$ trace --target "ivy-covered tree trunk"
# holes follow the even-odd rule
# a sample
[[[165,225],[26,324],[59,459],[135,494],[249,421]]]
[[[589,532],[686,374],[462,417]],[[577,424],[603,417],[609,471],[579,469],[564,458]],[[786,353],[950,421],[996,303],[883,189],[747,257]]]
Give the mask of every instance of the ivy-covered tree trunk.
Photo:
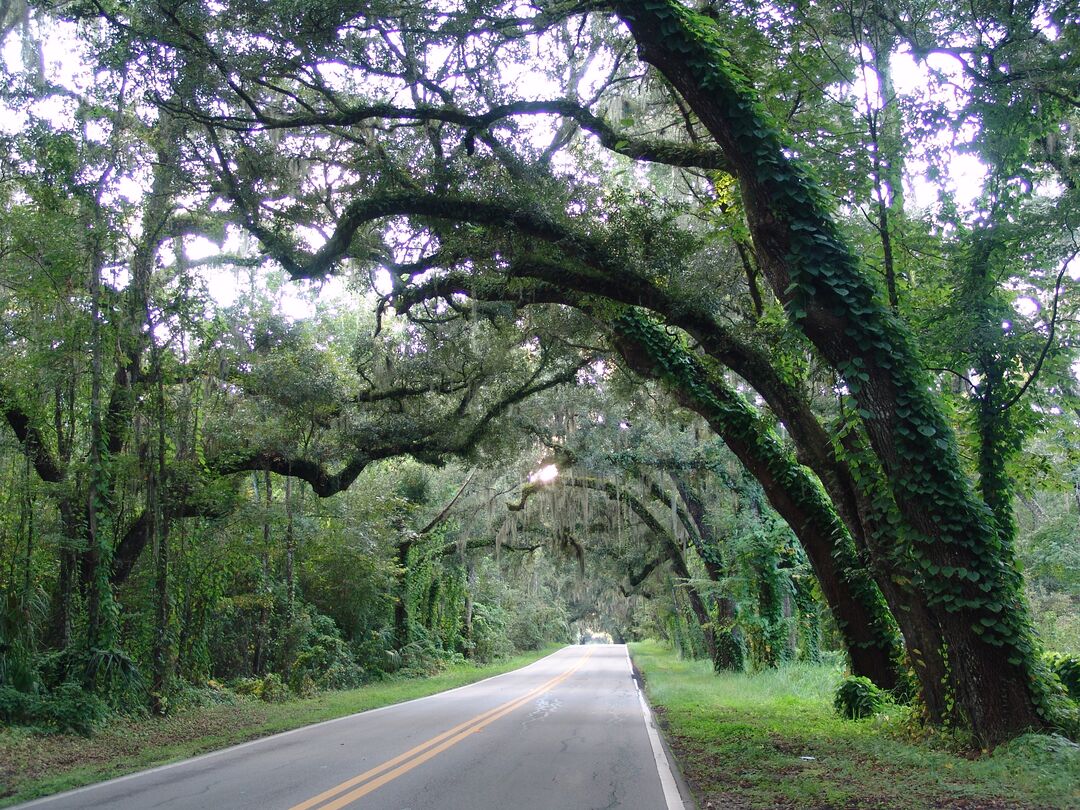
[[[259,611],[256,624],[252,660],[252,673],[257,676],[262,674],[267,665],[272,599],[272,591],[270,567],[271,515],[273,500],[271,477],[269,470],[264,470],[262,483],[264,504],[264,512],[262,522],[262,547],[260,551]],[[255,495],[258,500],[258,474],[255,474]]]
[[[813,594],[812,581],[804,575],[797,575],[792,577],[792,590],[798,616],[799,659],[816,663],[820,662],[821,622],[820,604]]]
[[[163,493],[166,477],[166,415],[160,353],[156,348],[155,368],[158,378],[156,412],[157,421],[156,466],[148,483],[148,497],[147,510],[153,515],[155,536],[153,546],[155,578],[155,611],[153,656],[153,673],[151,689],[152,710],[162,715],[168,711],[168,695],[172,688],[172,678],[174,666],[174,648],[172,642],[172,606],[169,576],[169,526],[165,516]]]
[[[287,475],[285,483],[285,500],[286,516],[285,539],[285,577],[286,599],[286,627],[291,629],[295,616],[296,585],[294,570],[295,566],[296,544],[294,521],[294,509],[292,489],[292,477]]]
[[[992,512],[1003,543],[1011,548],[1016,536],[1017,526],[1013,508],[1014,490],[1006,465],[1022,447],[1023,432],[1016,424],[1013,408],[1020,395],[1019,386],[1009,379],[1010,356],[1001,323],[1010,317],[1012,309],[997,300],[993,264],[999,236],[988,229],[978,229],[971,237],[964,282],[959,293],[958,307],[963,309],[974,367],[978,380],[972,393],[974,399],[972,417],[978,438],[977,457],[979,494]],[[998,217],[1004,221],[1006,215],[998,210]]]
[[[908,552],[920,567],[919,586],[927,591],[946,644],[959,705],[980,741],[993,744],[1027,730],[1047,726],[1050,706],[1021,592],[1021,579],[987,509],[974,494],[960,464],[953,433],[932,393],[908,331],[881,301],[832,218],[824,195],[792,158],[781,135],[757,102],[748,80],[733,63],[714,22],[673,0],[612,4],[637,41],[640,58],[654,65],[675,87],[722,148],[739,182],[760,268],[791,318],[840,374],[858,404],[862,421],[908,528]]]
[[[60,522],[62,533],[58,547],[59,556],[57,582],[51,597],[48,627],[45,637],[48,645],[56,649],[65,650],[71,642],[72,626],[72,601],[77,572],[77,557],[76,544],[81,534],[76,524],[77,507],[68,496],[63,496],[59,503]]]
[[[854,670],[887,690],[896,687],[899,644],[896,626],[873,580],[859,561],[851,538],[819,486],[789,454],[750,406],[715,373],[643,315],[627,309],[612,322],[615,346],[630,368],[643,375],[661,380],[682,405],[701,414],[761,485],[770,503],[796,534],[805,551],[844,638]]]
[[[945,648],[935,612],[929,605],[927,595],[916,585],[917,573],[895,537],[897,528],[902,522],[887,484],[875,460],[858,434],[849,433],[840,440],[845,457],[834,465],[838,480],[830,480],[825,486],[832,493],[831,485],[841,485],[850,495],[854,510],[852,535],[901,630],[908,660],[917,680],[927,719],[935,723],[956,720],[951,681]]]
[[[90,263],[90,362],[91,384],[89,407],[89,473],[86,491],[87,539],[85,562],[89,577],[87,584],[85,645],[87,654],[87,667],[83,678],[85,687],[92,690],[97,684],[96,661],[100,651],[112,648],[115,642],[115,613],[109,573],[111,566],[111,539],[108,528],[110,513],[110,488],[103,406],[103,387],[105,339],[103,334],[102,287],[102,271],[105,261],[99,201],[95,199],[92,217],[88,219]]]
[[[783,576],[778,566],[779,557],[772,538],[765,534],[754,538],[755,547],[750,557],[750,562],[757,599],[757,629],[755,643],[750,646],[756,665],[760,667],[775,667],[790,657],[788,623],[785,619],[791,614],[784,609],[789,597]]]
[[[473,658],[475,646],[474,638],[473,617],[474,611],[473,594],[477,581],[475,563],[470,555],[466,564],[466,574],[464,594],[463,623],[463,638],[464,644],[463,655],[468,660]]]
[[[395,548],[395,567],[397,574],[397,591],[394,602],[394,613],[393,620],[395,643],[399,650],[405,647],[410,641],[409,632],[409,603],[408,570],[409,555],[412,547],[412,535],[408,534],[398,542]],[[399,521],[400,529],[405,530],[404,521]]]
[[[162,141],[156,151],[152,185],[142,220],[142,235],[130,261],[132,278],[127,294],[129,324],[126,353],[129,365],[129,386],[141,377],[141,359],[146,347],[150,348],[152,373],[156,381],[155,392],[156,445],[152,453],[147,453],[152,468],[148,471],[146,515],[153,537],[153,550],[155,611],[151,693],[152,710],[162,715],[168,711],[176,660],[173,630],[173,605],[170,590],[170,515],[167,506],[168,458],[165,350],[155,333],[158,322],[151,304],[151,284],[159,247],[166,236],[165,228],[171,219],[177,167],[176,119],[167,113],[162,113]],[[133,399],[116,413],[113,442],[118,450],[123,437],[129,431],[134,403]],[[183,245],[178,252],[178,261],[183,262]]]
[[[713,662],[715,670],[719,671],[742,672],[745,667],[745,642],[742,634],[736,625],[738,618],[736,602],[730,598],[724,597],[717,600],[716,631],[716,642],[717,652]]]

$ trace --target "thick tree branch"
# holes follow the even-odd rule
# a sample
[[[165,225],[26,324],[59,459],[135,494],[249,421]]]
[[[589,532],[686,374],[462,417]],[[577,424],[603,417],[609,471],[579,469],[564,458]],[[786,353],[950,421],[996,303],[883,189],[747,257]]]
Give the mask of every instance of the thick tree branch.
[[[60,483],[64,478],[64,472],[46,446],[41,432],[33,423],[28,414],[15,404],[13,399],[4,387],[0,385],[0,405],[3,409],[5,418],[20,443],[41,480],[50,483]]]
[[[1056,279],[1052,303],[1052,309],[1047,336],[1033,369],[1023,384],[1016,393],[1000,406],[1000,411],[1006,411],[1018,402],[1038,377],[1040,373],[1045,360],[1053,344],[1058,320],[1058,310],[1062,284],[1066,273],[1074,260],[1080,255],[1080,251],[1076,251],[1064,261]]]
[[[446,518],[450,511],[460,498],[473,479],[476,472],[474,468],[455,494],[442,510],[425,525],[418,533],[421,536],[426,535],[443,522]]]
[[[316,127],[351,127],[367,125],[374,121],[410,121],[418,123],[442,122],[456,125],[464,130],[468,151],[472,149],[471,143],[485,131],[507,119],[523,115],[551,115],[571,120],[595,136],[606,149],[631,159],[659,163],[677,167],[724,171],[727,164],[722,152],[714,147],[663,141],[653,142],[619,131],[583,105],[568,99],[557,100],[519,101],[493,107],[485,113],[471,114],[453,106],[431,107],[403,107],[386,103],[345,106],[328,112],[309,112],[283,116],[269,115],[251,104],[252,116],[223,116],[205,113],[171,102],[162,102],[167,108],[214,128],[239,131],[293,129]]]
[[[588,357],[545,376],[551,364],[543,363],[523,382],[491,405],[462,433],[462,418],[451,417],[418,432],[414,435],[387,442],[379,439],[356,453],[336,472],[331,472],[321,461],[292,455],[284,451],[265,449],[227,455],[211,460],[210,465],[215,474],[226,475],[257,470],[263,470],[306,481],[319,497],[329,497],[346,490],[369,464],[377,460],[406,455],[429,459],[469,453],[483,437],[490,424],[514,405],[548,389],[572,382],[580,370],[595,358]]]

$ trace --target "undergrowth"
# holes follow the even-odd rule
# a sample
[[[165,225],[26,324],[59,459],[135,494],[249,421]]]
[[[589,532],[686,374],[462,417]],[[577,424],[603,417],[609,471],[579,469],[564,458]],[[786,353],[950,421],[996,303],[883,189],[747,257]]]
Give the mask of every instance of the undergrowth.
[[[971,748],[967,740],[940,730],[931,732],[916,724],[909,709],[889,704],[868,719],[854,721],[842,718],[833,708],[834,692],[844,673],[836,666],[793,663],[754,674],[715,673],[707,661],[686,661],[654,641],[631,645],[632,658],[644,676],[649,699],[663,720],[677,760],[698,794],[701,807],[813,808],[1080,808],[1080,747],[1060,736],[1027,734],[989,753]]]

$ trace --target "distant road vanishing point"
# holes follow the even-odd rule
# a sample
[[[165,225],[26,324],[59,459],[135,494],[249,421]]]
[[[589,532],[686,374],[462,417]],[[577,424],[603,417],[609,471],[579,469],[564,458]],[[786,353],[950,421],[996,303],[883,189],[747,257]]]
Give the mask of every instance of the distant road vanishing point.
[[[338,810],[342,808],[373,810],[677,810],[691,806],[682,796],[649,713],[634,681],[625,645],[569,646],[524,668],[448,692],[283,733],[192,759],[24,804],[20,808],[130,810]]]

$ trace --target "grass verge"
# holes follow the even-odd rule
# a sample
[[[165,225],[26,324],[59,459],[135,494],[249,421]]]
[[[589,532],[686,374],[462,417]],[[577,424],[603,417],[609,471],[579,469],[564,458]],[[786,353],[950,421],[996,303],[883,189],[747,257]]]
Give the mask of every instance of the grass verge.
[[[666,731],[671,747],[703,810],[733,810],[737,808],[898,808],[950,808],[1080,808],[1080,747],[1056,736],[1026,735],[989,754],[956,754],[943,741],[906,739],[901,709],[862,721],[843,720],[832,710],[832,692],[842,673],[828,666],[796,664],[752,675],[714,674],[708,662],[683,660],[654,641],[630,645],[633,661],[643,674],[649,699]]]
[[[74,735],[36,733],[23,729],[0,729],[0,807],[109,779],[154,766],[170,763],[253,739],[366,710],[427,696],[519,668],[561,648],[557,645],[487,665],[458,664],[432,677],[386,681],[351,690],[323,693],[314,697],[273,704],[250,700],[183,711],[169,717],[119,718],[90,739]]]

